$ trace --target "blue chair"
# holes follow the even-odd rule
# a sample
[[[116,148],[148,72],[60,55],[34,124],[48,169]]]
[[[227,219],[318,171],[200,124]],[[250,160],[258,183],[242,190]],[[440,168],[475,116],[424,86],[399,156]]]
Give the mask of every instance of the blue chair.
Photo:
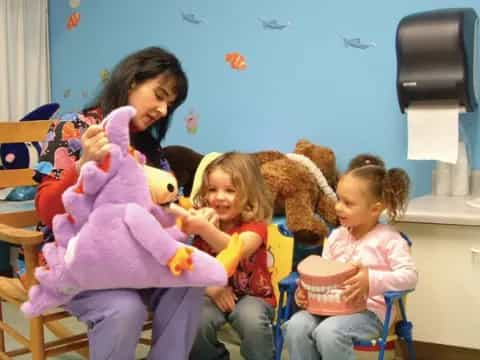
[[[368,339],[355,342],[354,347],[357,354],[366,353],[371,355],[378,353],[377,359],[384,360],[387,351],[393,351],[395,346],[395,342],[399,339],[406,341],[408,352],[408,360],[415,360],[415,354],[413,344],[412,331],[413,325],[407,318],[405,307],[405,300],[406,294],[414,290],[408,290],[406,291],[389,291],[384,293],[384,297],[386,305],[386,315],[384,324],[380,338],[376,339]],[[275,354],[275,360],[280,360],[284,342],[281,326],[293,315],[295,306],[294,300],[294,296],[297,286],[298,272],[293,272],[279,282],[279,296],[278,317],[274,328],[276,353]],[[400,310],[401,319],[397,321],[393,329],[394,333],[390,333],[390,327],[392,310],[396,302]],[[411,248],[412,242],[405,234],[401,233],[402,237],[406,240]]]

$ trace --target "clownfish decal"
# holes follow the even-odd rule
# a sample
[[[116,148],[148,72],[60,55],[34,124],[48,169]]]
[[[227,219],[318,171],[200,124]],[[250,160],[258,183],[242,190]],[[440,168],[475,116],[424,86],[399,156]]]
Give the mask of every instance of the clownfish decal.
[[[237,52],[230,52],[232,53],[227,53],[225,56],[225,61],[230,64],[231,68],[235,70],[244,70],[248,67],[247,66],[246,60],[244,56]]]
[[[69,17],[66,25],[68,30],[71,30],[78,26],[78,25],[80,21],[80,13],[78,12],[73,12]]]

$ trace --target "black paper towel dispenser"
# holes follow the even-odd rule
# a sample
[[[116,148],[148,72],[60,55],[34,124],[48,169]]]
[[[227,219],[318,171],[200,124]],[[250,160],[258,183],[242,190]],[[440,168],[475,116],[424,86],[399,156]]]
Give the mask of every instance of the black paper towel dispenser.
[[[477,52],[478,17],[474,9],[467,8],[443,9],[413,14],[403,18],[398,25],[396,37],[397,65],[397,90],[399,102],[402,113],[412,102],[425,101],[454,101],[465,107],[467,111],[474,111],[477,106],[478,93],[476,88],[479,87],[477,74],[479,67]]]

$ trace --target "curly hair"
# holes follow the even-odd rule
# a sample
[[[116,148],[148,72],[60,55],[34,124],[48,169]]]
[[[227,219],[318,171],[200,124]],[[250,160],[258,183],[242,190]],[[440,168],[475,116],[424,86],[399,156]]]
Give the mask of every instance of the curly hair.
[[[382,202],[386,208],[389,219],[393,221],[404,212],[408,203],[410,180],[408,175],[402,168],[396,168],[386,169],[382,160],[377,157],[373,157],[380,160],[382,165],[366,165],[355,167],[346,173],[355,177],[360,178],[366,181],[370,193],[373,198]]]

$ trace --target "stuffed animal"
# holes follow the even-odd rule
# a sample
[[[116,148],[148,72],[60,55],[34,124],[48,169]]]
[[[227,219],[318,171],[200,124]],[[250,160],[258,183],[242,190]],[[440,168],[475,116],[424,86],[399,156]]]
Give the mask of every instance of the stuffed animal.
[[[42,148],[38,142],[26,142],[24,143],[20,143],[0,144],[0,168],[9,169],[34,168],[38,160]],[[59,109],[59,104],[55,103],[46,104],[32,111],[19,120],[20,121],[43,120],[48,119]]]
[[[196,171],[204,155],[184,146],[172,145],[171,146],[167,146],[162,149],[162,156],[168,161],[169,165],[177,180],[181,194],[186,197],[189,197],[191,192]]]
[[[335,154],[331,149],[314,144],[306,140],[298,140],[293,154],[284,154],[278,151],[262,151],[254,153],[261,167],[262,174],[275,200],[275,215],[281,215],[286,216],[288,230],[294,233],[295,244],[321,245],[324,238],[329,232],[328,225],[335,226],[337,222],[334,206],[336,201],[335,188],[338,177]],[[201,178],[202,171],[210,161],[216,158],[219,154],[214,152],[203,155],[183,146],[167,146],[164,150],[165,156],[169,162],[173,172],[180,175],[181,180],[179,184],[185,185],[185,195],[192,197],[198,189],[198,182]]]
[[[38,162],[41,152],[41,145],[37,142],[26,142],[22,143],[8,143],[0,144],[0,169],[13,169],[34,168]],[[0,193],[0,199],[4,199],[8,201],[21,201],[34,199],[36,188],[32,186],[19,186],[19,187],[3,189]],[[59,103],[50,103],[41,106],[35,109],[18,121],[44,120],[50,119],[59,107]]]
[[[106,117],[103,124],[111,145],[110,155],[100,164],[91,161],[83,166],[77,183],[65,191],[62,198],[66,213],[55,217],[53,221],[53,231],[57,242],[45,244],[42,251],[48,266],[36,268],[35,275],[39,283],[30,289],[28,301],[22,305],[22,311],[28,316],[36,316],[51,308],[67,303],[79,292],[87,290],[122,288],[177,287],[200,286],[225,286],[229,275],[233,273],[241,256],[242,242],[235,235],[225,250],[216,258],[182,243],[187,238],[175,225],[175,217],[153,201],[162,202],[176,197],[176,183],[173,177],[164,174],[159,170],[145,167],[145,157],[129,146],[129,123],[135,112],[133,107],[127,106],[116,109]]]
[[[288,229],[292,232],[296,243],[321,245],[329,230],[327,225],[337,225],[335,210],[336,195],[334,191],[337,180],[337,172],[335,155],[331,149],[314,144],[303,138],[297,142],[294,153],[286,154],[276,151],[265,151],[254,153],[261,165],[261,171],[265,181],[272,194],[274,201],[275,215],[285,215]]]

